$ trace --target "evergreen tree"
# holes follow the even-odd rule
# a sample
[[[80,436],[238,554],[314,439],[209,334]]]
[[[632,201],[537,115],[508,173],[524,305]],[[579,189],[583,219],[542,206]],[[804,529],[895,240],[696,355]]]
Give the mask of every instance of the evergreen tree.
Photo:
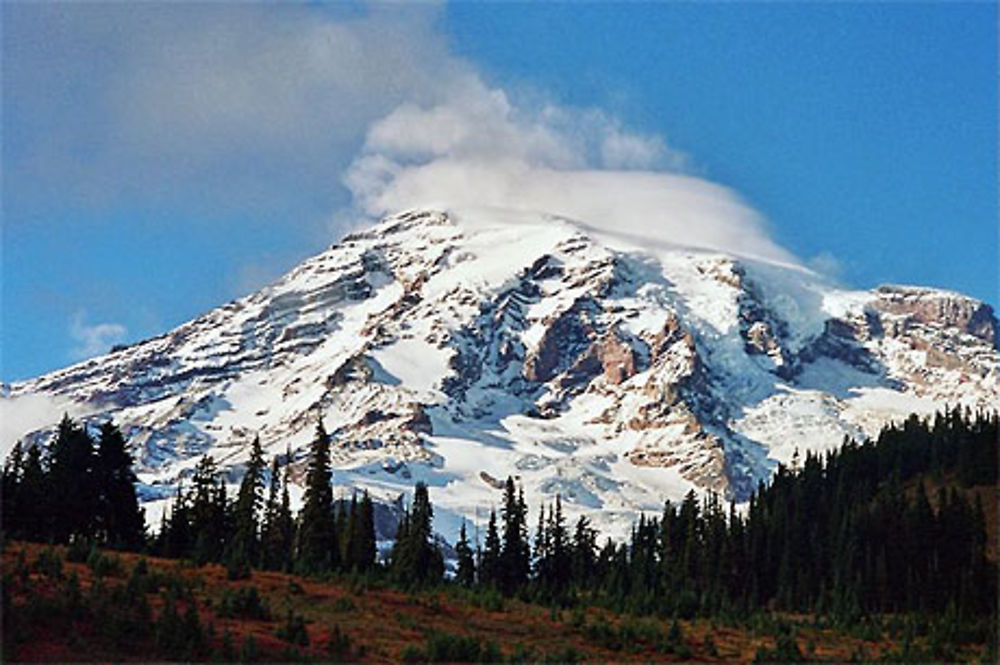
[[[65,414],[57,429],[56,437],[50,448],[46,478],[48,488],[46,494],[47,511],[52,525],[51,535],[56,542],[66,542],[73,537],[87,538],[93,533],[98,501],[98,491],[94,470],[96,461],[93,442],[86,430],[74,422]]]
[[[433,540],[432,526],[433,510],[430,502],[427,486],[419,481],[415,487],[412,509],[405,517],[392,551],[392,570],[396,579],[405,584],[423,584],[440,580],[444,571],[443,556]]]
[[[501,583],[501,556],[502,548],[497,526],[496,514],[495,510],[491,510],[481,559],[480,574],[480,583],[487,587],[499,587]]]
[[[260,547],[259,520],[258,516],[261,510],[264,469],[263,451],[260,444],[259,437],[255,437],[252,443],[248,462],[238,491],[233,515],[235,527],[229,549],[230,563],[237,566],[247,567],[258,560]]]
[[[377,549],[374,516],[374,506],[372,500],[367,491],[365,491],[361,500],[358,533],[358,544],[355,564],[360,571],[364,572],[373,569],[376,563]]]
[[[546,585],[554,596],[558,598],[564,594],[568,588],[570,582],[571,564],[569,541],[561,506],[561,496],[557,494],[554,508],[549,513],[549,519],[546,526],[546,539],[548,547],[548,557],[550,562],[547,567],[548,577]]]
[[[311,448],[307,474],[303,508],[300,513],[299,538],[297,557],[299,565],[304,572],[315,572],[334,569],[339,566],[339,547],[333,513],[331,479],[330,450],[330,438],[319,421]]]
[[[508,477],[505,486],[502,512],[503,524],[503,543],[500,555],[500,588],[506,594],[513,594],[526,583],[530,567],[530,547],[528,542],[526,521],[527,511],[523,498],[523,493],[517,494],[512,477]]]
[[[587,588],[591,586],[596,570],[597,531],[591,527],[589,519],[585,516],[580,516],[575,526],[571,549],[571,573],[574,583],[583,588]]]
[[[476,576],[475,563],[472,550],[467,537],[465,521],[463,520],[460,530],[459,538],[456,544],[455,548],[457,560],[456,582],[465,587],[470,587],[475,584]]]
[[[283,477],[281,498],[276,525],[278,549],[280,556],[276,559],[279,563],[278,568],[285,571],[290,571],[293,563],[293,549],[296,538],[296,525],[290,507],[290,500],[288,488],[290,467],[286,466],[285,473]],[[287,455],[286,459],[291,459]]]
[[[113,547],[136,550],[145,543],[144,511],[139,507],[135,489],[136,477],[132,470],[133,459],[126,449],[125,440],[119,428],[109,421],[101,427],[96,462],[96,483],[98,488],[97,535],[99,541]]]
[[[3,514],[0,518],[0,525],[3,529],[4,540],[12,535],[19,537],[22,531],[21,527],[20,516],[22,509],[20,499],[21,474],[24,464],[24,455],[21,441],[17,441],[9,456],[5,461],[0,488],[0,510]]]
[[[264,512],[261,529],[260,566],[266,569],[280,569],[283,555],[281,545],[278,525],[280,506],[279,502],[280,482],[280,474],[277,455],[272,461],[268,474],[268,490],[264,505]]]
[[[199,461],[192,479],[191,494],[188,507],[193,548],[192,554],[196,562],[200,563],[221,561],[230,532],[230,519],[224,482],[212,456],[206,455]]]

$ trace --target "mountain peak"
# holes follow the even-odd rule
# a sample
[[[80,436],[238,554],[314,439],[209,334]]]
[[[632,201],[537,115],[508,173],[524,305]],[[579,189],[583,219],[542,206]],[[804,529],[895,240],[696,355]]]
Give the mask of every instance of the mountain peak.
[[[12,399],[38,394],[71,403],[93,423],[113,417],[128,433],[138,460],[142,494],[154,512],[202,455],[211,453],[236,483],[252,437],[258,436],[270,455],[307,446],[317,416],[322,416],[334,438],[335,481],[390,499],[420,478],[431,486],[446,535],[465,519],[479,520],[497,498],[491,479],[518,476],[534,500],[560,493],[570,514],[595,511],[597,525],[613,534],[627,527],[637,511],[659,510],[665,498],[680,498],[689,488],[720,491],[740,501],[796,449],[825,450],[850,437],[873,433],[890,420],[952,404],[993,406],[997,399],[996,320],[989,306],[957,294],[913,287],[882,287],[873,292],[837,290],[803,269],[673,245],[626,247],[581,223],[540,213],[487,210],[412,210],[356,231],[259,292],[220,307],[156,338],[9,388]],[[30,441],[45,442],[49,427],[28,434]]]

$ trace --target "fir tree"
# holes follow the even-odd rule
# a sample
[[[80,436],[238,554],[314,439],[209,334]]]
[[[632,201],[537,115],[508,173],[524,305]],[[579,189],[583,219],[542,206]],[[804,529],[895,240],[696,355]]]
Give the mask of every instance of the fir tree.
[[[481,559],[480,574],[480,581],[484,586],[498,588],[501,583],[501,570],[500,572],[502,547],[498,532],[496,514],[495,510],[491,510]]]
[[[391,554],[393,576],[399,581],[407,585],[414,584],[419,585],[440,580],[444,571],[443,556],[433,540],[432,526],[433,510],[426,485],[420,481],[415,488],[412,509],[405,516]]]
[[[264,469],[263,453],[258,437],[254,437],[245,471],[238,491],[233,515],[235,527],[229,549],[230,564],[245,567],[258,560],[260,547],[259,520],[258,516],[261,509]]]
[[[94,519],[97,511],[98,493],[94,470],[96,459],[93,442],[85,429],[76,424],[65,414],[57,429],[56,437],[50,448],[46,478],[48,487],[46,494],[47,511],[52,525],[51,535],[56,542],[66,542],[72,537],[88,537],[93,533]]]
[[[109,421],[101,427],[95,469],[98,491],[97,532],[98,540],[110,546],[133,550],[141,547],[145,540],[144,511],[139,507],[135,489],[136,477],[132,470],[133,459],[127,451],[125,440],[119,428]]]
[[[307,474],[303,508],[300,513],[299,537],[297,557],[299,565],[304,572],[315,572],[332,569],[339,566],[339,548],[333,514],[330,457],[330,438],[319,421],[311,448]]]
[[[475,584],[476,578],[475,562],[473,556],[473,552],[467,537],[465,521],[463,520],[460,530],[459,538],[456,544],[455,549],[457,559],[456,582],[465,587],[470,587]]]
[[[512,594],[525,584],[530,570],[530,548],[527,537],[526,508],[523,498],[523,493],[519,494],[515,491],[513,479],[509,476],[505,484],[504,503],[502,510],[503,525],[503,543],[500,555],[500,587],[505,594]]]

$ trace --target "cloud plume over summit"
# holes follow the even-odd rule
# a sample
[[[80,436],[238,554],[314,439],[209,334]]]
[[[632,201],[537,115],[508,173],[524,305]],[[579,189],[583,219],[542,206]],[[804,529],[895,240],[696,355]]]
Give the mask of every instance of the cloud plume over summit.
[[[772,240],[762,217],[731,190],[690,173],[687,157],[673,149],[662,136],[633,132],[605,110],[568,107],[537,92],[497,87],[469,61],[453,53],[439,26],[441,9],[430,5],[389,10],[374,4],[353,8],[239,5],[19,5],[4,8],[10,36],[4,47],[8,82],[20,95],[4,107],[15,128],[3,145],[14,211],[28,198],[46,202],[49,191],[60,190],[61,200],[105,208],[141,198],[151,205],[180,206],[200,219],[233,214],[287,221],[333,213],[340,224],[357,212],[373,216],[419,205],[500,207],[546,211],[656,242],[673,242],[786,261],[792,257]],[[77,110],[73,124],[51,111],[53,99]]]

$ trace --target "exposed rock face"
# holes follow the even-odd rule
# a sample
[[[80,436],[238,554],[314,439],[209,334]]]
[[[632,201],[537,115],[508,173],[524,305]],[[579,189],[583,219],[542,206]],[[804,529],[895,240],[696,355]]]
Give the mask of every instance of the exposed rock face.
[[[257,294],[232,302],[161,336],[9,388],[10,396],[42,393],[78,402],[95,423],[112,416],[125,427],[138,457],[144,499],[168,497],[197,457],[210,452],[236,478],[255,435],[273,455],[292,448],[292,465],[300,464],[319,417],[333,436],[337,481],[385,496],[409,488],[417,477],[429,481],[448,523],[479,519],[508,474],[521,479],[534,506],[558,491],[571,511],[591,511],[601,527],[612,530],[691,487],[716,490],[741,500],[797,448],[822,450],[878,429],[886,420],[955,403],[995,408],[998,398],[997,321],[990,306],[956,294],[909,287],[883,287],[873,292],[838,291],[804,271],[680,248],[649,253],[609,247],[566,220],[537,216],[516,223],[414,210],[348,237]],[[28,434],[30,441],[45,442],[47,429]]]
[[[997,321],[991,306],[961,295],[919,288],[894,286],[881,286],[876,291],[878,297],[873,304],[878,311],[901,317],[904,331],[907,325],[920,324],[964,332],[996,346],[997,337]]]

